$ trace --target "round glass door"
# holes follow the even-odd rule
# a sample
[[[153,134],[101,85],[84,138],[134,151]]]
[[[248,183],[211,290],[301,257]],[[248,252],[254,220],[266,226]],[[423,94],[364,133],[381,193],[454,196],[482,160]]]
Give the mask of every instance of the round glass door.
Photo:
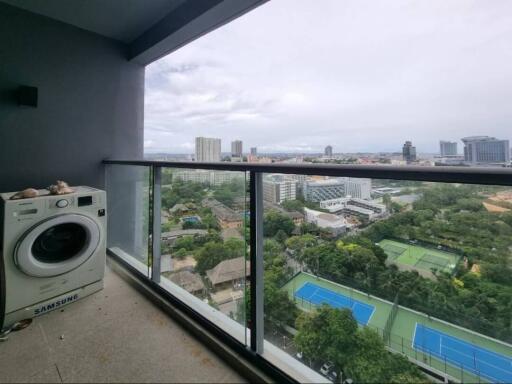
[[[42,277],[56,276],[70,271],[78,267],[90,257],[98,247],[100,240],[100,230],[98,224],[87,216],[76,214],[66,214],[53,217],[34,226],[19,240],[15,250],[15,262],[21,271],[31,276]]]
[[[32,253],[35,259],[41,262],[48,263],[54,263],[64,261],[75,257],[86,245],[88,236],[86,231],[83,226],[75,223],[66,223],[56,225],[46,230],[36,238],[32,246]]]

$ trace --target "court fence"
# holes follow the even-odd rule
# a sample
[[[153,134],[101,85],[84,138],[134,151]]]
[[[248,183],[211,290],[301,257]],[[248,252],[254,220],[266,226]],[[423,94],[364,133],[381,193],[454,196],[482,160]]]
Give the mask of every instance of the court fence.
[[[426,370],[430,370],[435,374],[443,374],[463,383],[487,383],[493,381],[482,376],[477,367],[476,363],[472,365],[465,365],[452,360],[448,357],[444,356],[437,356],[429,351],[414,347],[414,341],[391,332],[391,326],[387,329],[368,324],[363,325],[375,331],[383,340],[384,344],[391,352],[400,354],[404,356]],[[296,297],[295,300],[304,309],[311,312],[326,304],[316,304],[302,297]],[[395,315],[390,314],[388,320],[392,323],[398,312],[398,294],[395,299],[396,303],[393,304]]]
[[[462,316],[460,312],[446,307],[438,308],[427,304],[431,302],[429,297],[420,302],[408,296],[406,292],[400,292],[400,305],[422,313],[426,316],[434,317],[449,322],[453,324],[502,341],[508,343],[512,343],[512,335],[509,329],[504,327],[499,327],[488,320],[477,316]],[[373,284],[368,284],[364,281],[354,279],[347,276],[336,276],[326,273],[316,274],[316,278],[322,278],[341,285],[350,290],[350,296],[354,290],[364,293],[364,294],[385,300],[392,301],[394,296],[389,297],[380,289]],[[302,272],[298,271],[289,281],[293,279]]]
[[[392,328],[397,314],[399,309],[398,303],[399,299],[399,297],[398,293],[397,293],[393,302],[393,303],[392,307],[385,324],[383,332],[383,337],[385,343],[389,340]]]

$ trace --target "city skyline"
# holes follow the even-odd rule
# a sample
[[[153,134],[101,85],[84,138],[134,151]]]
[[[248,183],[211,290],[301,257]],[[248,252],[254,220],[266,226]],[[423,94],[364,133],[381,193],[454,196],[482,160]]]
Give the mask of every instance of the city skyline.
[[[224,141],[223,152],[229,152],[229,140],[236,137],[265,153],[322,152],[326,144],[334,145],[336,152],[398,152],[402,142],[413,139],[419,152],[437,153],[440,140],[453,140],[472,135],[486,135],[509,139],[512,110],[507,103],[512,97],[512,58],[506,44],[512,37],[512,3],[507,1],[484,3],[461,1],[434,1],[426,3],[403,1],[386,1],[375,3],[326,1],[321,8],[312,3],[283,0],[268,3],[146,67],[145,147],[147,152],[192,153],[194,136],[219,137]],[[288,28],[283,28],[284,17]]]

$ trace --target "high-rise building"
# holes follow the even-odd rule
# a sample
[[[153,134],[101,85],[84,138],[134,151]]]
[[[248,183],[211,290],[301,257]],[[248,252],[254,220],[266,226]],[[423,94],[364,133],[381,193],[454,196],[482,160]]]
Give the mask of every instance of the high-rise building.
[[[221,139],[215,138],[196,137],[195,142],[195,160],[198,162],[221,162]]]
[[[251,147],[250,150],[250,154],[254,156],[258,155],[257,154],[257,147]]]
[[[234,157],[241,158],[243,153],[243,145],[241,140],[236,140],[231,142],[231,153],[232,157]]]
[[[440,153],[441,157],[457,156],[457,142],[444,141],[440,141]]]
[[[469,163],[476,164],[483,164],[506,163],[510,163],[510,149],[509,140],[501,140],[493,137],[485,136],[473,136],[460,139],[464,142],[464,160]]]
[[[266,176],[263,181],[263,196],[264,200],[274,204],[279,204],[287,200],[296,200],[297,181],[290,177],[286,175],[276,174],[272,174]]]
[[[412,162],[416,161],[416,147],[413,146],[411,141],[406,141],[403,146],[402,153],[403,154],[403,158],[408,164]]]
[[[332,157],[333,153],[333,149],[332,146],[329,145],[325,147],[324,154],[325,156]]]

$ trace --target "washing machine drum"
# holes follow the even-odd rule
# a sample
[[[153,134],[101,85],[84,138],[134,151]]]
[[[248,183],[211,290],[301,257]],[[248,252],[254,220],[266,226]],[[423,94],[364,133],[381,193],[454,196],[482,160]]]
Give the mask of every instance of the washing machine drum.
[[[40,222],[31,228],[20,238],[15,249],[14,260],[19,269],[25,274],[36,277],[49,277],[64,274],[78,267],[90,258],[96,250],[100,242],[100,229],[97,223],[89,217],[78,214],[63,214]]]

